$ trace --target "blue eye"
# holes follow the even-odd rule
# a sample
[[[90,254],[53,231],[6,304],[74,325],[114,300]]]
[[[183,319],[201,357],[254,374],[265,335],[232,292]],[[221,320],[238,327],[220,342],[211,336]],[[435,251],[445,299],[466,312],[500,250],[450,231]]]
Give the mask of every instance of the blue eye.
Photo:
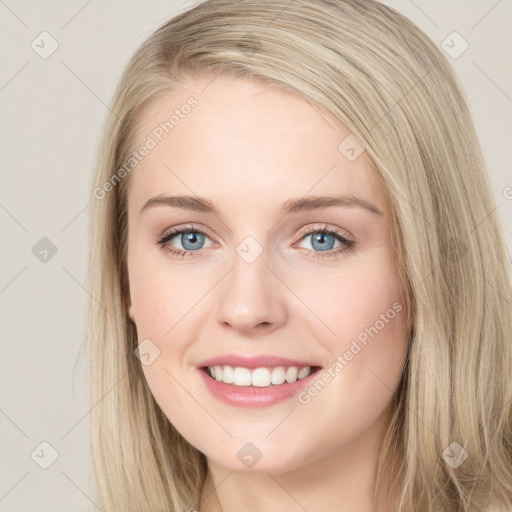
[[[302,234],[301,241],[310,238],[311,240],[311,246],[314,250],[307,249],[309,254],[316,258],[337,257],[343,252],[352,250],[356,245],[354,241],[349,239],[336,229],[325,226],[318,228],[308,228],[307,232]],[[338,240],[342,246],[335,249],[333,249],[334,244]]]
[[[311,228],[301,235],[300,241],[304,240],[310,237],[312,241],[311,245],[313,250],[307,249],[308,253],[314,257],[336,257],[342,252],[352,250],[355,246],[355,242],[347,238],[337,230],[331,228],[324,227],[315,229]],[[179,229],[174,229],[157,241],[157,244],[172,254],[182,258],[189,257],[194,257],[199,251],[208,237],[204,232],[191,226],[190,227]],[[168,243],[177,237],[184,250],[178,249]],[[336,241],[340,242],[341,246],[334,250],[333,247]]]
[[[163,236],[157,243],[159,245],[167,250],[167,251],[180,257],[192,257],[201,249],[205,239],[207,237],[205,233],[192,226],[186,229],[176,229]],[[177,238],[181,244],[184,250],[177,249],[168,243],[175,238]]]

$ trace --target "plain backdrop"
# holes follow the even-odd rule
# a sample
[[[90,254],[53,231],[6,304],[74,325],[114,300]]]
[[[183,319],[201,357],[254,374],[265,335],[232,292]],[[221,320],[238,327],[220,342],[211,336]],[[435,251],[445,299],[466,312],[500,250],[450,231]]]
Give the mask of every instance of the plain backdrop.
[[[87,362],[82,346],[85,332],[86,296],[87,231],[93,163],[108,106],[123,68],[137,47],[164,21],[197,2],[184,1],[100,0],[45,1],[1,0],[0,5],[1,62],[0,71],[1,146],[0,227],[1,242],[0,301],[2,345],[0,419],[0,512],[81,512],[94,509],[88,433]],[[512,30],[512,4],[511,0],[446,1],[394,0],[386,2],[418,24],[441,49],[447,40],[453,56],[447,56],[463,84],[483,150],[495,196],[496,213],[500,216],[510,251],[512,244],[512,77],[511,68]],[[45,59],[40,55],[57,44],[57,49]],[[467,49],[454,59],[467,43]]]

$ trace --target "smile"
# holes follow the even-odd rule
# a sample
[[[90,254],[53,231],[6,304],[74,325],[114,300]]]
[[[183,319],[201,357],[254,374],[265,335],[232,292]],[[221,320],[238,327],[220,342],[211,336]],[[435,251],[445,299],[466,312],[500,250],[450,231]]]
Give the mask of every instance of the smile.
[[[252,369],[244,367],[235,367],[227,365],[221,366],[216,365],[203,368],[212,378],[219,382],[240,387],[246,387],[250,386],[259,387],[267,387],[281,385],[285,383],[292,383],[305,378],[315,371],[319,369],[318,367],[298,367],[294,366],[286,367],[282,366],[272,367],[263,367]]]
[[[197,371],[205,390],[218,400],[230,406],[248,408],[258,408],[267,407],[295,398],[304,389],[309,386],[321,367],[314,366],[288,367],[259,367],[251,369],[245,367],[222,365],[199,367]]]

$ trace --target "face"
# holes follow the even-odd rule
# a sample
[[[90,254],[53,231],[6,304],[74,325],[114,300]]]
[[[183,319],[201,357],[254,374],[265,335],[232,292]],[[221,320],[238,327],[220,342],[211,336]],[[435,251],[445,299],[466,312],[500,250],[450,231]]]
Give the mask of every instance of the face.
[[[270,471],[277,473],[299,468],[336,454],[338,459],[382,435],[389,419],[392,392],[398,384],[407,349],[406,309],[399,278],[391,214],[387,195],[367,155],[347,129],[319,107],[299,97],[250,80],[219,77],[212,82],[198,79],[154,105],[138,128],[138,148],[145,144],[152,147],[132,172],[128,200],[128,264],[130,295],[129,315],[136,326],[146,381],[159,406],[178,431],[214,464],[236,471]],[[173,128],[161,129],[174,113]],[[339,201],[311,201],[325,196]],[[190,196],[187,200],[168,199],[177,196]]]

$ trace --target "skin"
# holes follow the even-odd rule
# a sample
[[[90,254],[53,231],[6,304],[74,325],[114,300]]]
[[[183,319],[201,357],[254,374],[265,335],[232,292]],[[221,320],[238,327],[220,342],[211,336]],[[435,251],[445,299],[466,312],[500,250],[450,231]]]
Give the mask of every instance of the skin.
[[[181,90],[159,101],[146,114],[137,132],[141,145],[149,133],[194,95],[199,104],[144,158],[130,176],[128,200],[128,263],[130,294],[129,316],[135,324],[140,342],[148,337],[161,354],[142,371],[159,406],[178,431],[208,458],[208,472],[200,512],[331,510],[357,512],[386,511],[381,501],[373,502],[378,451],[390,420],[392,392],[398,384],[407,349],[406,309],[399,277],[389,199],[365,151],[352,162],[337,147],[350,132],[321,109],[295,95],[250,80],[225,77],[188,80]],[[209,357],[230,353],[258,355],[269,354],[315,362],[324,369],[331,367],[337,356],[344,354],[364,328],[373,325],[396,302],[403,307],[307,406],[293,398],[269,407],[248,409],[227,405],[208,393],[194,366]],[[280,208],[288,199],[333,194],[352,195],[374,204],[383,214],[378,215],[358,206],[340,206],[279,216]],[[155,242],[172,227],[186,227],[190,223],[207,234],[195,257],[180,259]],[[150,196],[180,194],[206,197],[217,205],[221,216],[161,205],[139,212]],[[357,246],[334,257],[317,258],[312,237],[326,225],[355,240]],[[247,263],[235,250],[248,235],[259,243],[263,252],[253,263]],[[255,445],[263,457],[250,469],[235,456],[248,441]],[[167,243],[177,249],[191,246],[178,235]],[[329,238],[328,247],[331,253],[344,245]],[[313,234],[300,236],[304,228],[311,228]]]

